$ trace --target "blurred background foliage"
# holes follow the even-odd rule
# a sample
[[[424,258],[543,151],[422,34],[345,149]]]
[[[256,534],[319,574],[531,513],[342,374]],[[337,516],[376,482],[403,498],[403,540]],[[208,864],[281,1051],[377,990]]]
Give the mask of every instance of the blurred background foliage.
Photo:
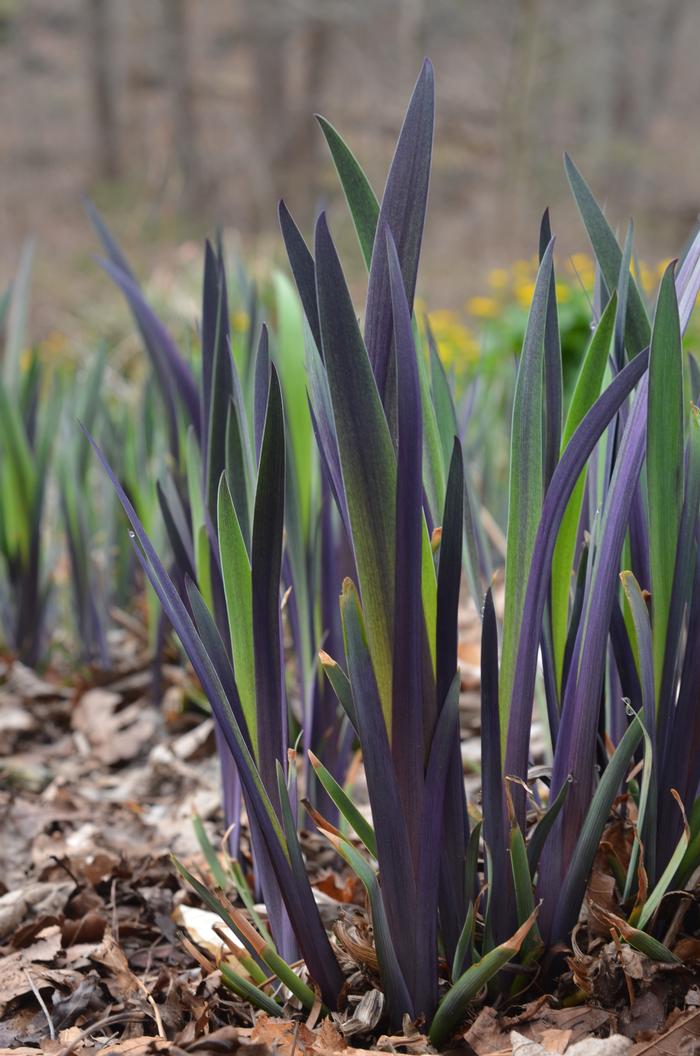
[[[690,0],[589,0],[338,0],[0,0],[0,134],[4,171],[0,187],[0,286],[13,276],[23,239],[38,235],[30,335],[57,353],[67,339],[73,357],[107,331],[128,354],[128,317],[91,259],[96,247],[81,204],[86,193],[95,199],[169,315],[197,316],[201,238],[219,223],[258,276],[283,260],[274,206],[282,193],[307,232],[320,205],[327,204],[349,271],[362,268],[329,159],[311,114],[320,111],[333,120],[365,165],[379,194],[408,92],[423,54],[433,57],[439,82],[436,146],[421,290],[442,348],[460,370],[477,355],[518,347],[533,276],[529,260],[537,239],[529,218],[551,205],[560,258],[580,262],[560,276],[564,328],[577,348],[582,340],[590,266],[575,255],[586,249],[563,176],[560,153],[569,148],[617,225],[637,217],[635,248],[654,278],[659,254],[675,252],[697,217],[699,140],[691,133],[700,72],[696,59],[700,6]],[[527,261],[506,272],[501,265],[513,258]]]

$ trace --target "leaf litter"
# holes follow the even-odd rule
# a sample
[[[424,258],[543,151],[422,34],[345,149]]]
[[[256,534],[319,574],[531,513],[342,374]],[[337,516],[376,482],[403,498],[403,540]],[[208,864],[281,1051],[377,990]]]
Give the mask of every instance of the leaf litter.
[[[303,834],[302,844],[322,913],[346,959],[345,1009],[319,1022],[317,1017],[270,1018],[223,988],[216,965],[230,953],[212,914],[180,883],[170,857],[173,852],[201,870],[205,867],[190,821],[194,811],[222,832],[212,721],[186,706],[188,676],[178,667],[164,665],[161,706],[152,701],[152,673],[137,639],[126,645],[120,665],[112,672],[90,672],[77,683],[58,671],[42,677],[17,662],[4,663],[0,671],[0,830],[4,853],[0,862],[0,1054],[66,1056],[103,1052],[130,1056],[190,1053],[327,1053],[386,1052],[423,1053],[432,1051],[423,1033],[407,1018],[400,1034],[381,1034],[383,995],[376,985],[376,958],[360,885],[316,834]],[[615,1052],[684,1055],[700,1046],[699,948],[682,949],[684,968],[657,965],[626,945],[621,955],[594,911],[587,921],[588,947],[575,954],[562,978],[584,986],[586,1003],[567,1009],[544,995],[522,1006],[481,1007],[463,1033],[462,1050],[472,1054],[614,1056]],[[614,909],[604,846],[591,881],[590,901]],[[461,723],[466,732],[478,732],[477,683],[469,670],[462,692]],[[478,622],[468,610],[461,617],[461,650],[465,661],[478,649]],[[467,783],[476,796],[479,782],[466,757]],[[623,841],[611,827],[606,834],[609,842]]]

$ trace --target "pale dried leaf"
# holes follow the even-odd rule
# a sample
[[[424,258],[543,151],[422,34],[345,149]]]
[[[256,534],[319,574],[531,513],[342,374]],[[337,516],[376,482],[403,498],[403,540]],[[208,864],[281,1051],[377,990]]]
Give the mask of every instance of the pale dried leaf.
[[[540,1041],[546,1052],[561,1054],[565,1053],[572,1036],[572,1029],[549,1028],[542,1033]]]
[[[122,707],[124,697],[119,693],[100,688],[93,688],[83,694],[73,712],[73,727],[86,738],[96,758],[108,765],[129,760],[135,757],[152,736],[156,727],[155,714],[152,707],[147,707],[142,699]]]
[[[622,1056],[630,1051],[631,1044],[630,1040],[620,1035],[614,1035],[608,1038],[587,1038],[578,1042],[566,1050],[567,1056]],[[548,1050],[541,1043],[532,1041],[514,1030],[510,1034],[513,1056],[547,1056]]]
[[[69,881],[55,883],[49,882],[35,882],[8,892],[0,897],[0,939],[14,931],[32,909],[37,916],[57,914],[62,911],[75,885]]]
[[[226,935],[229,941],[242,952],[246,952],[231,930],[226,926],[218,915],[210,911],[181,904],[175,910],[172,916],[173,921],[184,928],[191,939],[216,960],[223,956],[228,960],[234,961],[231,951],[214,929],[215,926]],[[237,963],[236,970],[247,976],[247,972]]]
[[[372,989],[364,994],[354,1010],[350,1018],[343,1021],[336,1017],[336,1023],[345,1037],[349,1037],[358,1034],[371,1032],[379,1022],[384,1008],[384,996],[382,992],[376,989]]]

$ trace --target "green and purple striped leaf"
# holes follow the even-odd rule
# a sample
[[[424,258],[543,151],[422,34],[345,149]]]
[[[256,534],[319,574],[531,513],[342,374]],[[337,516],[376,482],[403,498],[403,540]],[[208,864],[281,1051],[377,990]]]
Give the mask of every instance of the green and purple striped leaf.
[[[380,396],[385,407],[389,407],[393,398],[390,391],[392,336],[392,319],[388,307],[390,300],[388,264],[384,226],[388,226],[396,245],[410,311],[412,312],[426,209],[432,150],[434,115],[434,78],[432,64],[426,58],[415,86],[398,140],[382,198],[371,262],[365,318],[365,342]]]
[[[389,431],[370,364],[338,257],[324,215],[320,215],[316,229],[316,276],[323,351],[326,367],[354,552],[373,665],[388,730],[391,726],[393,615],[396,525],[393,497],[396,493],[396,462]]]

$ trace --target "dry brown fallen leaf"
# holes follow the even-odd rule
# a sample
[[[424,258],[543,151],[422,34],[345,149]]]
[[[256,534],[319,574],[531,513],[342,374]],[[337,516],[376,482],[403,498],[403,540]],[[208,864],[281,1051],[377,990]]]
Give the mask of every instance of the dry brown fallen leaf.
[[[34,670],[15,660],[11,665],[6,677],[6,690],[25,700],[39,700],[43,701],[70,697],[70,690],[42,679]]]
[[[123,706],[124,698],[121,693],[101,688],[93,688],[82,694],[73,712],[73,728],[85,737],[95,758],[108,765],[132,759],[143,750],[143,746],[148,742],[156,727],[155,710],[142,699]]]
[[[347,1048],[347,1043],[330,1019],[326,1018],[321,1023],[315,1032],[316,1036],[312,1047],[313,1051],[318,1053],[339,1052],[344,1052]]]
[[[143,991],[142,984],[130,969],[126,956],[110,932],[106,932],[101,944],[90,956],[91,961],[106,968],[109,974],[106,982],[108,988],[114,997],[127,1002],[136,994]]]
[[[34,986],[42,988],[49,984],[51,975],[56,983],[60,979],[60,971],[49,971],[49,967],[56,959],[61,949],[61,934],[59,926],[55,925],[45,929],[37,938],[36,942],[29,946],[0,958],[0,1015],[3,1007],[18,997],[31,992]],[[68,976],[75,976],[74,972],[68,972]]]
[[[550,1028],[542,1032],[540,1042],[546,1052],[561,1054],[565,1053],[572,1037],[572,1029]]]
[[[61,912],[75,886],[71,880],[60,882],[33,882],[10,891],[0,897],[0,939],[15,932],[31,910],[38,916],[49,915]]]
[[[495,1056],[510,1049],[510,1033],[514,1030],[528,1040],[543,1044],[545,1036],[559,1039],[567,1032],[569,1046],[609,1026],[612,1022],[612,1015],[604,1010],[590,1006],[581,1006],[573,1008],[553,1009],[549,1007],[547,997],[541,997],[529,1003],[515,1016],[501,1016],[492,1008],[487,1007],[482,1009],[474,1022],[464,1035],[464,1039],[478,1056]]]
[[[297,1047],[302,1051],[308,1049],[315,1041],[314,1032],[308,1029],[304,1023],[274,1018],[262,1014],[257,1017],[250,1036],[252,1042],[264,1044],[281,1053]]]
[[[159,1038],[144,1036],[110,1043],[99,1049],[100,1056],[169,1056],[180,1056],[184,1053],[205,1056],[215,1056],[219,1054],[230,1056],[240,1053],[244,1056],[248,1053],[252,1056],[273,1056],[273,1049],[263,1042],[252,1042],[248,1040],[251,1031],[226,1026],[184,1045]],[[283,1046],[274,1050],[274,1056],[282,1056],[291,1050]],[[31,1056],[37,1056],[36,1050],[31,1050]],[[74,1056],[81,1056],[78,1050]],[[1,1049],[0,1056],[5,1056]],[[15,1056],[8,1052],[7,1056]]]
[[[674,1018],[672,1013],[667,1022],[673,1021],[671,1026],[663,1033],[656,1038],[633,1046],[628,1052],[628,1056],[696,1056],[700,1051],[700,1008],[687,1013],[681,1013]]]
[[[103,1056],[154,1056],[159,1053],[166,1054],[170,1052],[173,1047],[171,1043],[164,1039],[145,1036],[127,1039],[112,1044],[108,1044],[99,1050]]]

